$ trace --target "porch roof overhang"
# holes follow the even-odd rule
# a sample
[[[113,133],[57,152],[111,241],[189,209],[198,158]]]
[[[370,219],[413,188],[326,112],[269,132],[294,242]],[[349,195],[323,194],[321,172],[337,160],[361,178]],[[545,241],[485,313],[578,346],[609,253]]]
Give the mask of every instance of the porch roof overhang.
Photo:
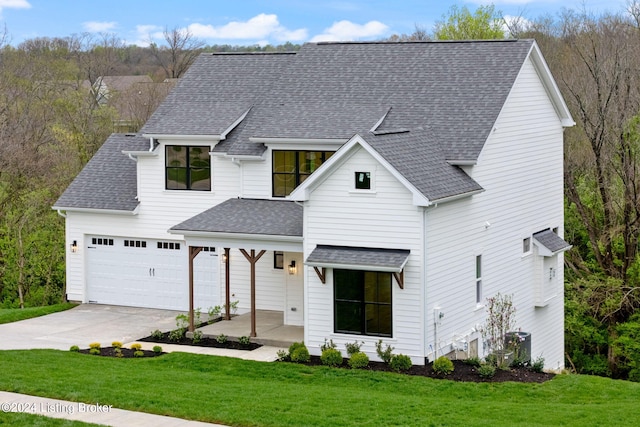
[[[233,248],[261,247],[261,249],[295,251],[302,251],[302,236],[303,208],[294,202],[283,200],[253,199],[238,199],[228,200],[178,224],[169,229],[169,233],[184,235],[192,246],[202,245],[207,247],[214,239],[217,245]]]
[[[305,264],[315,267],[360,270],[381,271],[386,272],[401,273],[407,262],[410,254],[410,250],[398,249],[356,247],[325,245],[317,245],[315,249],[311,252],[305,261]]]
[[[547,229],[533,234],[533,238],[534,244],[538,247],[538,251],[540,255],[547,257],[553,256],[573,248],[570,244],[560,237],[550,229]]]

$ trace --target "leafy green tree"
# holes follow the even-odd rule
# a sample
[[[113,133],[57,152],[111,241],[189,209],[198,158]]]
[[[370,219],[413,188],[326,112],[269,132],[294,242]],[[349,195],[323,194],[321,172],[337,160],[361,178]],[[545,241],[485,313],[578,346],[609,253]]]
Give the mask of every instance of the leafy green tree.
[[[494,5],[480,6],[472,13],[466,6],[459,7],[455,5],[449,9],[448,14],[444,15],[442,20],[435,23],[433,38],[439,40],[469,40],[492,39],[501,39],[505,38],[505,22],[500,11],[496,11]]]

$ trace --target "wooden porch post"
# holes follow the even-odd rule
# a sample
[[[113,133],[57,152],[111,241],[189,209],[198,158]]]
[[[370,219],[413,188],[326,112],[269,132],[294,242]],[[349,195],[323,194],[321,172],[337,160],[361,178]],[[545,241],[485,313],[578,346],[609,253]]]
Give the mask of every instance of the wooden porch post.
[[[259,259],[263,256],[266,251],[262,250],[256,257],[255,253],[255,249],[251,249],[251,255],[248,254],[244,249],[240,249],[241,252],[249,262],[251,267],[251,276],[250,280],[251,290],[251,330],[250,337],[257,337],[256,328],[256,319],[255,296],[255,265]]]
[[[195,247],[189,246],[189,325],[188,330],[193,333],[195,329],[194,320],[194,273],[193,262],[195,258],[201,251],[203,247]]]
[[[224,256],[226,260],[225,267],[225,320],[230,320],[230,261],[230,248],[224,248]]]

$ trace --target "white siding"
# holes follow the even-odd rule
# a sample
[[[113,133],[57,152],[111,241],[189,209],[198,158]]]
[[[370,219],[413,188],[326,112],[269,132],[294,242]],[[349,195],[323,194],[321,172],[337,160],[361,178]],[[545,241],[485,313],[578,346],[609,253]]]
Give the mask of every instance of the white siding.
[[[441,348],[446,354],[455,335],[467,336],[469,341],[480,336],[472,331],[484,322],[486,310],[475,306],[475,255],[483,254],[483,298],[500,293],[514,295],[517,328],[532,334],[532,357],[544,356],[547,368],[563,367],[563,302],[562,291],[543,308],[536,308],[534,279],[539,276],[535,254],[523,255],[521,240],[534,232],[563,225],[563,129],[531,62],[527,61],[480,156],[477,166],[470,169],[470,174],[486,191],[469,199],[438,206],[427,210],[427,260],[426,271],[428,284],[427,299],[430,309],[438,305],[446,313],[438,332],[438,343],[434,342],[433,329],[428,335],[427,346]],[[557,284],[562,284],[562,256],[559,256]]]
[[[424,335],[422,269],[423,260],[422,219],[421,209],[413,206],[411,193],[363,149],[359,149],[312,192],[310,201],[305,202],[305,258],[319,244],[381,248],[409,249],[411,254],[405,269],[405,289],[400,289],[396,281],[392,281],[393,338],[382,338],[384,343],[395,347],[395,353],[401,353],[411,356],[415,363],[424,363],[423,344]],[[334,333],[333,314],[333,278],[331,269],[327,269],[327,284],[322,284],[312,267],[305,267],[305,276],[307,285],[305,289],[305,340],[312,354],[320,354],[319,346],[327,339],[332,339],[344,351],[345,342],[365,341],[363,349],[371,358],[376,359],[375,344],[379,338]],[[372,172],[373,191],[369,193],[353,191],[355,170]]]

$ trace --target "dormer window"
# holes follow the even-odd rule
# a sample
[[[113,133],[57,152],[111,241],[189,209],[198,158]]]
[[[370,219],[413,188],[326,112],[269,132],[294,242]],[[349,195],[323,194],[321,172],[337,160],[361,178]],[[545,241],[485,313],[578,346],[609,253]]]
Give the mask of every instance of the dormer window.
[[[171,190],[190,190],[209,191],[211,186],[209,146],[185,146],[167,145],[165,152],[166,178],[166,189]]]
[[[370,172],[366,172],[356,171],[355,174],[355,189],[362,190],[370,190],[371,188],[371,174]]]
[[[331,151],[288,151],[274,150],[272,153],[272,193],[273,197],[285,197],[289,194],[334,153]]]

